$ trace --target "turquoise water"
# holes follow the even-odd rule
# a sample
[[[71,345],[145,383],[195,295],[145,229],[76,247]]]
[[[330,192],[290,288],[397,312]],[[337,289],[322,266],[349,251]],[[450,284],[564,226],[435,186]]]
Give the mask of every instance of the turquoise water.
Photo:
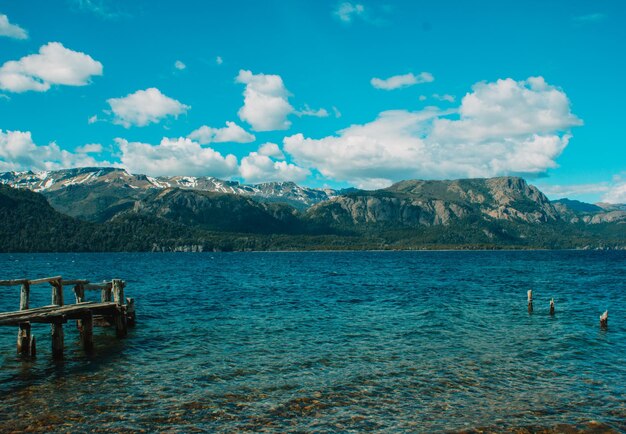
[[[46,431],[172,431],[176,432],[289,431],[311,432],[414,431],[457,431],[480,427],[495,431],[524,427],[575,426],[626,429],[626,252],[311,252],[303,253],[133,254],[0,254],[0,278],[39,277],[61,274],[66,278],[85,278],[95,281],[117,277],[127,280],[126,295],[137,299],[138,323],[125,340],[117,340],[113,329],[96,329],[96,354],[88,357],[81,352],[74,324],[66,324],[66,361],[57,364],[51,360],[49,325],[33,325],[38,341],[38,358],[33,362],[22,362],[15,356],[16,327],[0,327],[0,426],[2,430],[23,429]],[[18,309],[19,288],[1,288],[0,311]],[[44,285],[32,288],[31,307],[49,304],[50,288]],[[609,309],[609,329],[600,331],[598,317],[605,309]],[[527,314],[526,289],[534,289],[534,314]],[[555,298],[556,316],[548,315],[549,299]],[[68,289],[65,300],[74,298]]]

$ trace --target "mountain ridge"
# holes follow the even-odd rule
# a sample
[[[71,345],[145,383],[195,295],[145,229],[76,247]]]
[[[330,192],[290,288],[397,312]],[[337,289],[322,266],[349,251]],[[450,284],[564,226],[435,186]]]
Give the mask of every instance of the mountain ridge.
[[[106,248],[148,249],[147,240],[151,241],[150,247],[160,251],[189,246],[194,250],[217,249],[335,248],[430,248],[441,246],[452,248],[503,248],[565,248],[606,247],[617,248],[626,244],[626,213],[619,205],[602,207],[569,200],[551,201],[537,188],[518,177],[479,178],[437,181],[421,180],[404,180],[380,190],[350,190],[321,194],[319,190],[299,188],[295,183],[256,184],[254,193],[267,195],[261,199],[245,189],[252,187],[232,181],[187,177],[151,178],[144,175],[134,175],[117,168],[83,168],[37,174],[30,172],[0,174],[0,182],[14,185],[22,190],[39,189],[53,208],[63,215],[80,218],[72,224],[82,227],[81,221],[92,222],[94,230],[107,240]],[[309,206],[293,206],[294,194],[304,194],[313,204]],[[125,234],[121,240],[112,239],[116,233]],[[130,244],[124,244],[124,236],[135,240]]]

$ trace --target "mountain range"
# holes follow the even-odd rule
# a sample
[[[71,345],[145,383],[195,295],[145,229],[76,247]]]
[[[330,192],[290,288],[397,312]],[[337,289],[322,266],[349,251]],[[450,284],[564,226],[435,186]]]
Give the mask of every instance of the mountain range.
[[[12,229],[0,233],[4,250],[24,251],[47,250],[160,250],[362,249],[467,248],[624,248],[626,244],[626,205],[590,204],[564,199],[551,202],[540,190],[517,177],[436,181],[412,180],[402,181],[384,189],[369,191],[351,189],[342,191],[305,188],[290,182],[283,182],[248,185],[206,177],[154,177],[132,174],[117,168],[79,168],[46,172],[8,172],[0,174],[0,209],[4,222],[12,222]],[[58,229],[57,244],[36,243],[50,230],[35,227],[38,220],[45,226],[45,220],[58,222],[60,228],[73,228],[75,236]],[[16,213],[16,203],[27,204],[28,214],[46,213],[25,228]]]

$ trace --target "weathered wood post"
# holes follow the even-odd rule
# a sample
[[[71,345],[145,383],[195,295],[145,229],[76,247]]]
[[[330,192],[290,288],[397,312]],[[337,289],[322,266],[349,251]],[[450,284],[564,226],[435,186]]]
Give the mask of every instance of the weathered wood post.
[[[531,313],[533,312],[533,307],[532,294],[532,290],[528,290],[527,292],[528,302],[528,312]]]
[[[63,319],[58,319],[51,323],[52,347],[52,355],[55,360],[59,360],[63,359],[64,342],[63,323]],[[52,289],[52,305],[63,306],[63,288],[61,280],[54,280],[50,282]]]
[[[555,308],[554,299],[552,298],[550,302],[550,309],[549,311],[550,315],[554,315],[555,313]]]
[[[600,317],[600,327],[603,329],[607,329],[608,327],[608,310],[606,310]]]
[[[27,322],[19,324],[17,343],[17,352],[25,356],[32,355],[30,350],[31,344],[31,326],[30,322]],[[30,285],[28,281],[24,281],[21,286],[20,299],[20,310],[25,310],[29,309],[29,303]]]
[[[101,301],[104,302],[110,302],[112,301],[111,292],[111,283],[104,282],[104,287],[101,291]]]
[[[113,279],[112,281],[113,293],[113,299],[115,303],[119,305],[123,305],[124,303],[124,282],[120,279]]]
[[[124,300],[124,282],[119,279],[113,279],[112,281],[113,297],[116,304],[116,311],[114,317],[114,321],[116,329],[116,334],[119,338],[127,336],[127,330],[126,309],[124,305],[123,306]]]
[[[89,353],[93,352],[94,345],[93,342],[93,314],[89,310],[81,320],[80,336],[85,352]]]
[[[127,324],[130,326],[134,326],[136,321],[135,305],[135,301],[134,298],[127,298],[126,301],[126,308]]]
[[[79,283],[74,286],[74,290],[76,301],[76,303],[81,303],[85,301],[84,298],[85,291],[84,289],[84,285],[81,283]]]

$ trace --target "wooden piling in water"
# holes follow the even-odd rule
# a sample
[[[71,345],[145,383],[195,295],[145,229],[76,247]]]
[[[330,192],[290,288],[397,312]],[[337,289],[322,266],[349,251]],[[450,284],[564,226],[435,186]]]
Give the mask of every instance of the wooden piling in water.
[[[0,312],[0,326],[18,326],[17,349],[19,353],[34,356],[36,352],[36,339],[31,333],[31,323],[49,323],[51,328],[52,354],[54,359],[61,360],[64,356],[64,335],[63,324],[70,320],[76,320],[80,335],[81,342],[86,352],[93,351],[93,325],[115,325],[117,337],[126,337],[128,324],[135,324],[135,304],[133,298],[125,299],[124,294],[125,281],[118,279],[93,285],[86,280],[63,280],[61,275],[37,279],[0,280],[0,287],[21,285],[20,296],[20,311]],[[51,284],[51,305],[42,307],[31,308],[29,304],[31,286],[46,283]],[[63,286],[73,286],[76,303],[65,306]],[[86,301],[85,290],[93,290],[100,291],[102,302]]]
[[[126,309],[127,325],[130,326],[134,326],[135,324],[136,319],[135,306],[135,302],[134,298],[127,298],[126,301]]]
[[[527,292],[528,302],[528,312],[531,313],[533,312],[533,307],[532,294],[532,290],[528,290]]]
[[[24,356],[35,355],[31,353],[31,326],[30,322],[20,323],[19,325],[17,343],[17,352]],[[21,284],[20,297],[20,310],[25,310],[29,309],[30,284],[27,281]]]
[[[112,302],[111,286],[112,285],[107,283],[102,289],[101,292],[101,301],[104,302]]]
[[[64,344],[63,320],[61,319],[51,323],[52,347],[52,355],[55,360],[63,360]],[[52,305],[63,306],[64,302],[63,297],[63,286],[60,278],[56,280],[50,281],[52,288]]]
[[[550,304],[550,309],[549,311],[550,315],[554,315],[555,313],[555,308],[554,299],[551,299]]]
[[[80,335],[82,344],[85,352],[90,353],[93,351],[93,316],[92,312],[87,312],[84,317],[80,321]]]
[[[63,321],[62,319],[55,319],[51,324],[52,348],[52,355],[55,360],[63,360],[64,344],[64,334],[62,325]]]
[[[119,279],[112,279],[112,289],[114,302],[117,304],[116,314],[114,316],[114,322],[116,329],[116,333],[118,337],[125,337],[127,334],[127,326],[126,309],[124,305],[124,282]]]
[[[600,317],[600,327],[603,329],[607,329],[608,327],[608,310],[606,310]]]

